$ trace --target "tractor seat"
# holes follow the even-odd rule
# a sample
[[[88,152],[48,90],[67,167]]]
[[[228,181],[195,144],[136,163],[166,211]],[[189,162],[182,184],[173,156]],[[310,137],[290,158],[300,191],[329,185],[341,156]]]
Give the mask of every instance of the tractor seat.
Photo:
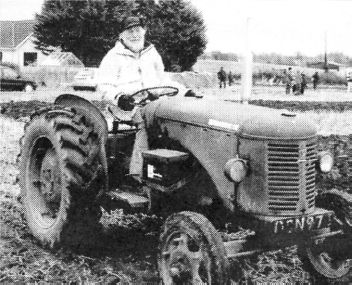
[[[134,110],[130,111],[125,111],[120,108],[117,106],[110,104],[109,104],[107,108],[107,109],[110,113],[116,120],[117,121],[122,124],[132,125],[132,117],[134,114]]]

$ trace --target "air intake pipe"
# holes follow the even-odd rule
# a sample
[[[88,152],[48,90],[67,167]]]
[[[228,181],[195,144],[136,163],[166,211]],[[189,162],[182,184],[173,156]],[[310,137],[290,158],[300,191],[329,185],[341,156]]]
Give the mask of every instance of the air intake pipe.
[[[252,90],[252,81],[253,61],[253,57],[252,52],[248,49],[243,53],[242,58],[242,68],[241,83],[242,87],[241,96],[241,101],[243,104],[247,104],[250,99]]]

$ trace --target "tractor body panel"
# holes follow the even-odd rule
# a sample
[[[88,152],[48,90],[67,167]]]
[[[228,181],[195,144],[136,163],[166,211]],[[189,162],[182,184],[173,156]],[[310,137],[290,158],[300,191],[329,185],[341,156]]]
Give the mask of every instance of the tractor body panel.
[[[158,107],[154,110],[155,118],[162,136],[174,139],[197,158],[201,165],[206,169],[216,186],[217,194],[222,200],[227,210],[234,211],[236,204],[242,211],[258,215],[273,216],[284,216],[308,214],[314,211],[315,191],[316,127],[305,117],[282,110],[277,110],[228,102],[189,98],[174,98],[167,100],[160,100]],[[250,172],[242,182],[236,185],[225,176],[224,167],[231,158],[238,157],[248,160]]]
[[[316,127],[307,117],[292,113],[285,110],[278,110],[256,106],[239,104],[239,103],[216,100],[210,100],[195,98],[174,98],[167,100],[161,100],[156,113],[157,117],[188,124],[241,134],[241,136],[249,136],[255,139],[261,138],[291,140],[292,139],[303,139],[310,138],[316,135]]]

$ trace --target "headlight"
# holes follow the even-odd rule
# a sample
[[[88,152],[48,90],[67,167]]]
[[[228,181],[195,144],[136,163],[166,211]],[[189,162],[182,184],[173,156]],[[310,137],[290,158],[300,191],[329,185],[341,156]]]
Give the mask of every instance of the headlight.
[[[318,158],[319,162],[320,170],[325,173],[330,172],[333,166],[334,162],[334,161],[333,157],[331,153],[327,151],[323,151],[319,153],[318,154]]]
[[[248,170],[248,165],[247,161],[239,158],[233,158],[235,159],[231,159],[226,163],[225,168],[225,173],[228,178],[234,182],[240,182],[246,177]]]

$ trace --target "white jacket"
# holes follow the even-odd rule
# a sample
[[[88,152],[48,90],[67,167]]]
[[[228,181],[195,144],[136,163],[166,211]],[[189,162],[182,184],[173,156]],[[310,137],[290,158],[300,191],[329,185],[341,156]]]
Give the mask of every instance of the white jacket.
[[[99,68],[98,75],[98,88],[103,94],[103,99],[114,100],[116,95],[119,93],[131,94],[139,90],[150,87],[167,86],[172,86],[180,89],[179,94],[183,94],[186,92],[186,88],[179,84],[170,80],[164,71],[164,66],[161,57],[153,45],[148,45],[141,53],[139,58],[133,52],[128,49],[119,41],[115,44],[115,47],[110,50],[103,59]]]

